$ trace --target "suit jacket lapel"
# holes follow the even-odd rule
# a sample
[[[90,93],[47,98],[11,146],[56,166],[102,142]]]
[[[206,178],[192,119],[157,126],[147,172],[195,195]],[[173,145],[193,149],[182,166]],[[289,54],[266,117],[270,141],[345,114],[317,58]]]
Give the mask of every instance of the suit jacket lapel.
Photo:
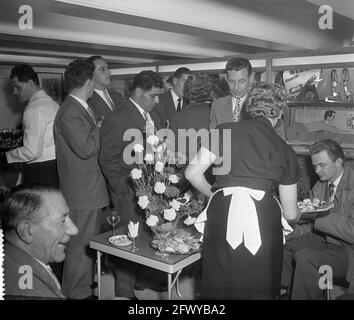
[[[342,199],[342,195],[346,190],[350,190],[352,186],[348,185],[349,180],[348,177],[349,174],[348,169],[345,165],[344,167],[343,175],[337,187],[334,197],[337,201],[340,206],[340,204],[337,199]]]
[[[41,265],[31,256],[26,252],[10,244],[7,244],[8,248],[12,251],[11,257],[16,260],[19,265],[23,265],[30,264],[33,270],[33,274],[38,278],[38,280],[46,284],[46,287],[50,289],[55,295],[61,298],[65,298],[65,297],[58,288],[54,280],[50,275],[46,269]]]
[[[70,104],[71,105],[81,113],[94,127],[95,125],[94,120],[92,118],[84,107],[76,99],[71,96],[68,96],[68,97]]]
[[[107,109],[108,112],[112,111],[112,109],[108,106],[106,102],[98,93],[94,91],[94,95],[96,95],[96,102],[98,99],[98,103],[105,109]],[[113,104],[113,109],[114,111],[115,109],[115,104]]]
[[[127,106],[131,112],[130,113],[130,117],[133,122],[134,123],[136,128],[143,131],[146,124],[144,119],[140,112],[134,104],[129,100],[127,103]]]
[[[172,114],[175,112],[176,112],[176,110],[173,98],[172,97],[172,93],[170,89],[168,97],[169,101],[168,105],[167,103],[169,110],[168,112],[170,116]]]
[[[222,108],[223,114],[223,122],[228,122],[232,121],[233,117],[233,113],[232,106],[233,108],[232,101],[232,97],[233,96],[229,95],[228,99],[226,99],[224,107]]]

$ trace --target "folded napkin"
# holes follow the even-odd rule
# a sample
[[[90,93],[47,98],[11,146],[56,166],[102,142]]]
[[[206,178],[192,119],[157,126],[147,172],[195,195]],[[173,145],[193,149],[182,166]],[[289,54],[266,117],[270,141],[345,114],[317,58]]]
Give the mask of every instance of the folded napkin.
[[[128,231],[130,236],[133,237],[137,237],[138,235],[139,222],[135,223],[131,221],[130,221],[128,225]]]

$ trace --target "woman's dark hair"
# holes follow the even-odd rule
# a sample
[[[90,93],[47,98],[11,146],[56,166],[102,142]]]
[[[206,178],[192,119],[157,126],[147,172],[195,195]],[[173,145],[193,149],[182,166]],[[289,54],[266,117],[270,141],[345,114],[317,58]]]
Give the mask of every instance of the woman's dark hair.
[[[212,82],[210,77],[206,74],[198,74],[193,77],[189,78],[188,79],[185,83],[184,87],[183,96],[191,102],[205,102],[210,101],[211,92],[212,88]]]

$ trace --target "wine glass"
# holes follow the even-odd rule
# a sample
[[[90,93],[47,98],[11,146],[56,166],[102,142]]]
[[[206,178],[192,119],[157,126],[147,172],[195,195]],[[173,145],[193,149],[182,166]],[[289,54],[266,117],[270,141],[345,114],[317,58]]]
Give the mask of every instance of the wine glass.
[[[112,234],[114,237],[115,233],[115,228],[118,224],[120,222],[120,218],[121,218],[117,211],[113,210],[112,211],[111,210],[107,216],[107,221],[112,227]]]
[[[132,252],[134,252],[140,249],[137,247],[136,246],[136,241],[137,235],[133,236],[129,233],[128,237],[129,235],[129,237],[132,241]]]

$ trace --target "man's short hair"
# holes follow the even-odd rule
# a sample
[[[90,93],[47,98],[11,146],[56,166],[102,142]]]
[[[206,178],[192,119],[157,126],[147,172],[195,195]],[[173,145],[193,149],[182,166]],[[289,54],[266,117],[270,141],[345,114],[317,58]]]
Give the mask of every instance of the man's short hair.
[[[326,139],[313,144],[310,148],[310,155],[313,155],[323,151],[326,151],[330,158],[334,161],[339,158],[340,158],[344,161],[345,160],[344,153],[342,147],[335,141],[330,139]]]
[[[185,67],[180,67],[182,68],[179,68],[173,73],[172,78],[179,79],[185,74],[192,75],[192,71],[189,69]]]
[[[143,71],[136,75],[133,81],[132,86],[132,90],[136,90],[134,89],[139,88],[144,91],[148,91],[152,89],[152,87],[163,88],[164,86],[163,80],[161,76],[155,72],[150,70],[145,70],[147,71]]]
[[[231,58],[227,63],[225,68],[225,72],[234,70],[235,71],[239,71],[245,68],[247,68],[248,72],[248,75],[251,75],[252,71],[252,67],[248,59],[238,57],[236,58]]]
[[[67,91],[71,91],[73,89],[82,87],[88,79],[92,80],[95,67],[93,63],[86,61],[88,60],[84,60],[78,59],[80,60],[75,60],[72,62],[67,66],[64,74],[65,78],[65,83]]]
[[[15,230],[21,221],[28,221],[38,225],[46,215],[41,210],[43,207],[43,199],[42,195],[46,193],[60,193],[60,191],[51,186],[43,185],[33,185],[31,186],[19,186],[12,189],[5,197],[1,210],[1,225],[5,233]]]
[[[327,110],[324,114],[324,119],[325,121],[328,117],[332,117],[336,112],[332,110]]]
[[[87,61],[93,63],[98,60],[104,60],[102,56],[96,55],[92,56],[91,55],[88,59],[87,57]]]
[[[10,79],[17,77],[20,82],[27,82],[31,79],[38,87],[39,85],[39,79],[37,74],[34,70],[33,68],[26,64],[18,64],[12,68],[10,76]]]

